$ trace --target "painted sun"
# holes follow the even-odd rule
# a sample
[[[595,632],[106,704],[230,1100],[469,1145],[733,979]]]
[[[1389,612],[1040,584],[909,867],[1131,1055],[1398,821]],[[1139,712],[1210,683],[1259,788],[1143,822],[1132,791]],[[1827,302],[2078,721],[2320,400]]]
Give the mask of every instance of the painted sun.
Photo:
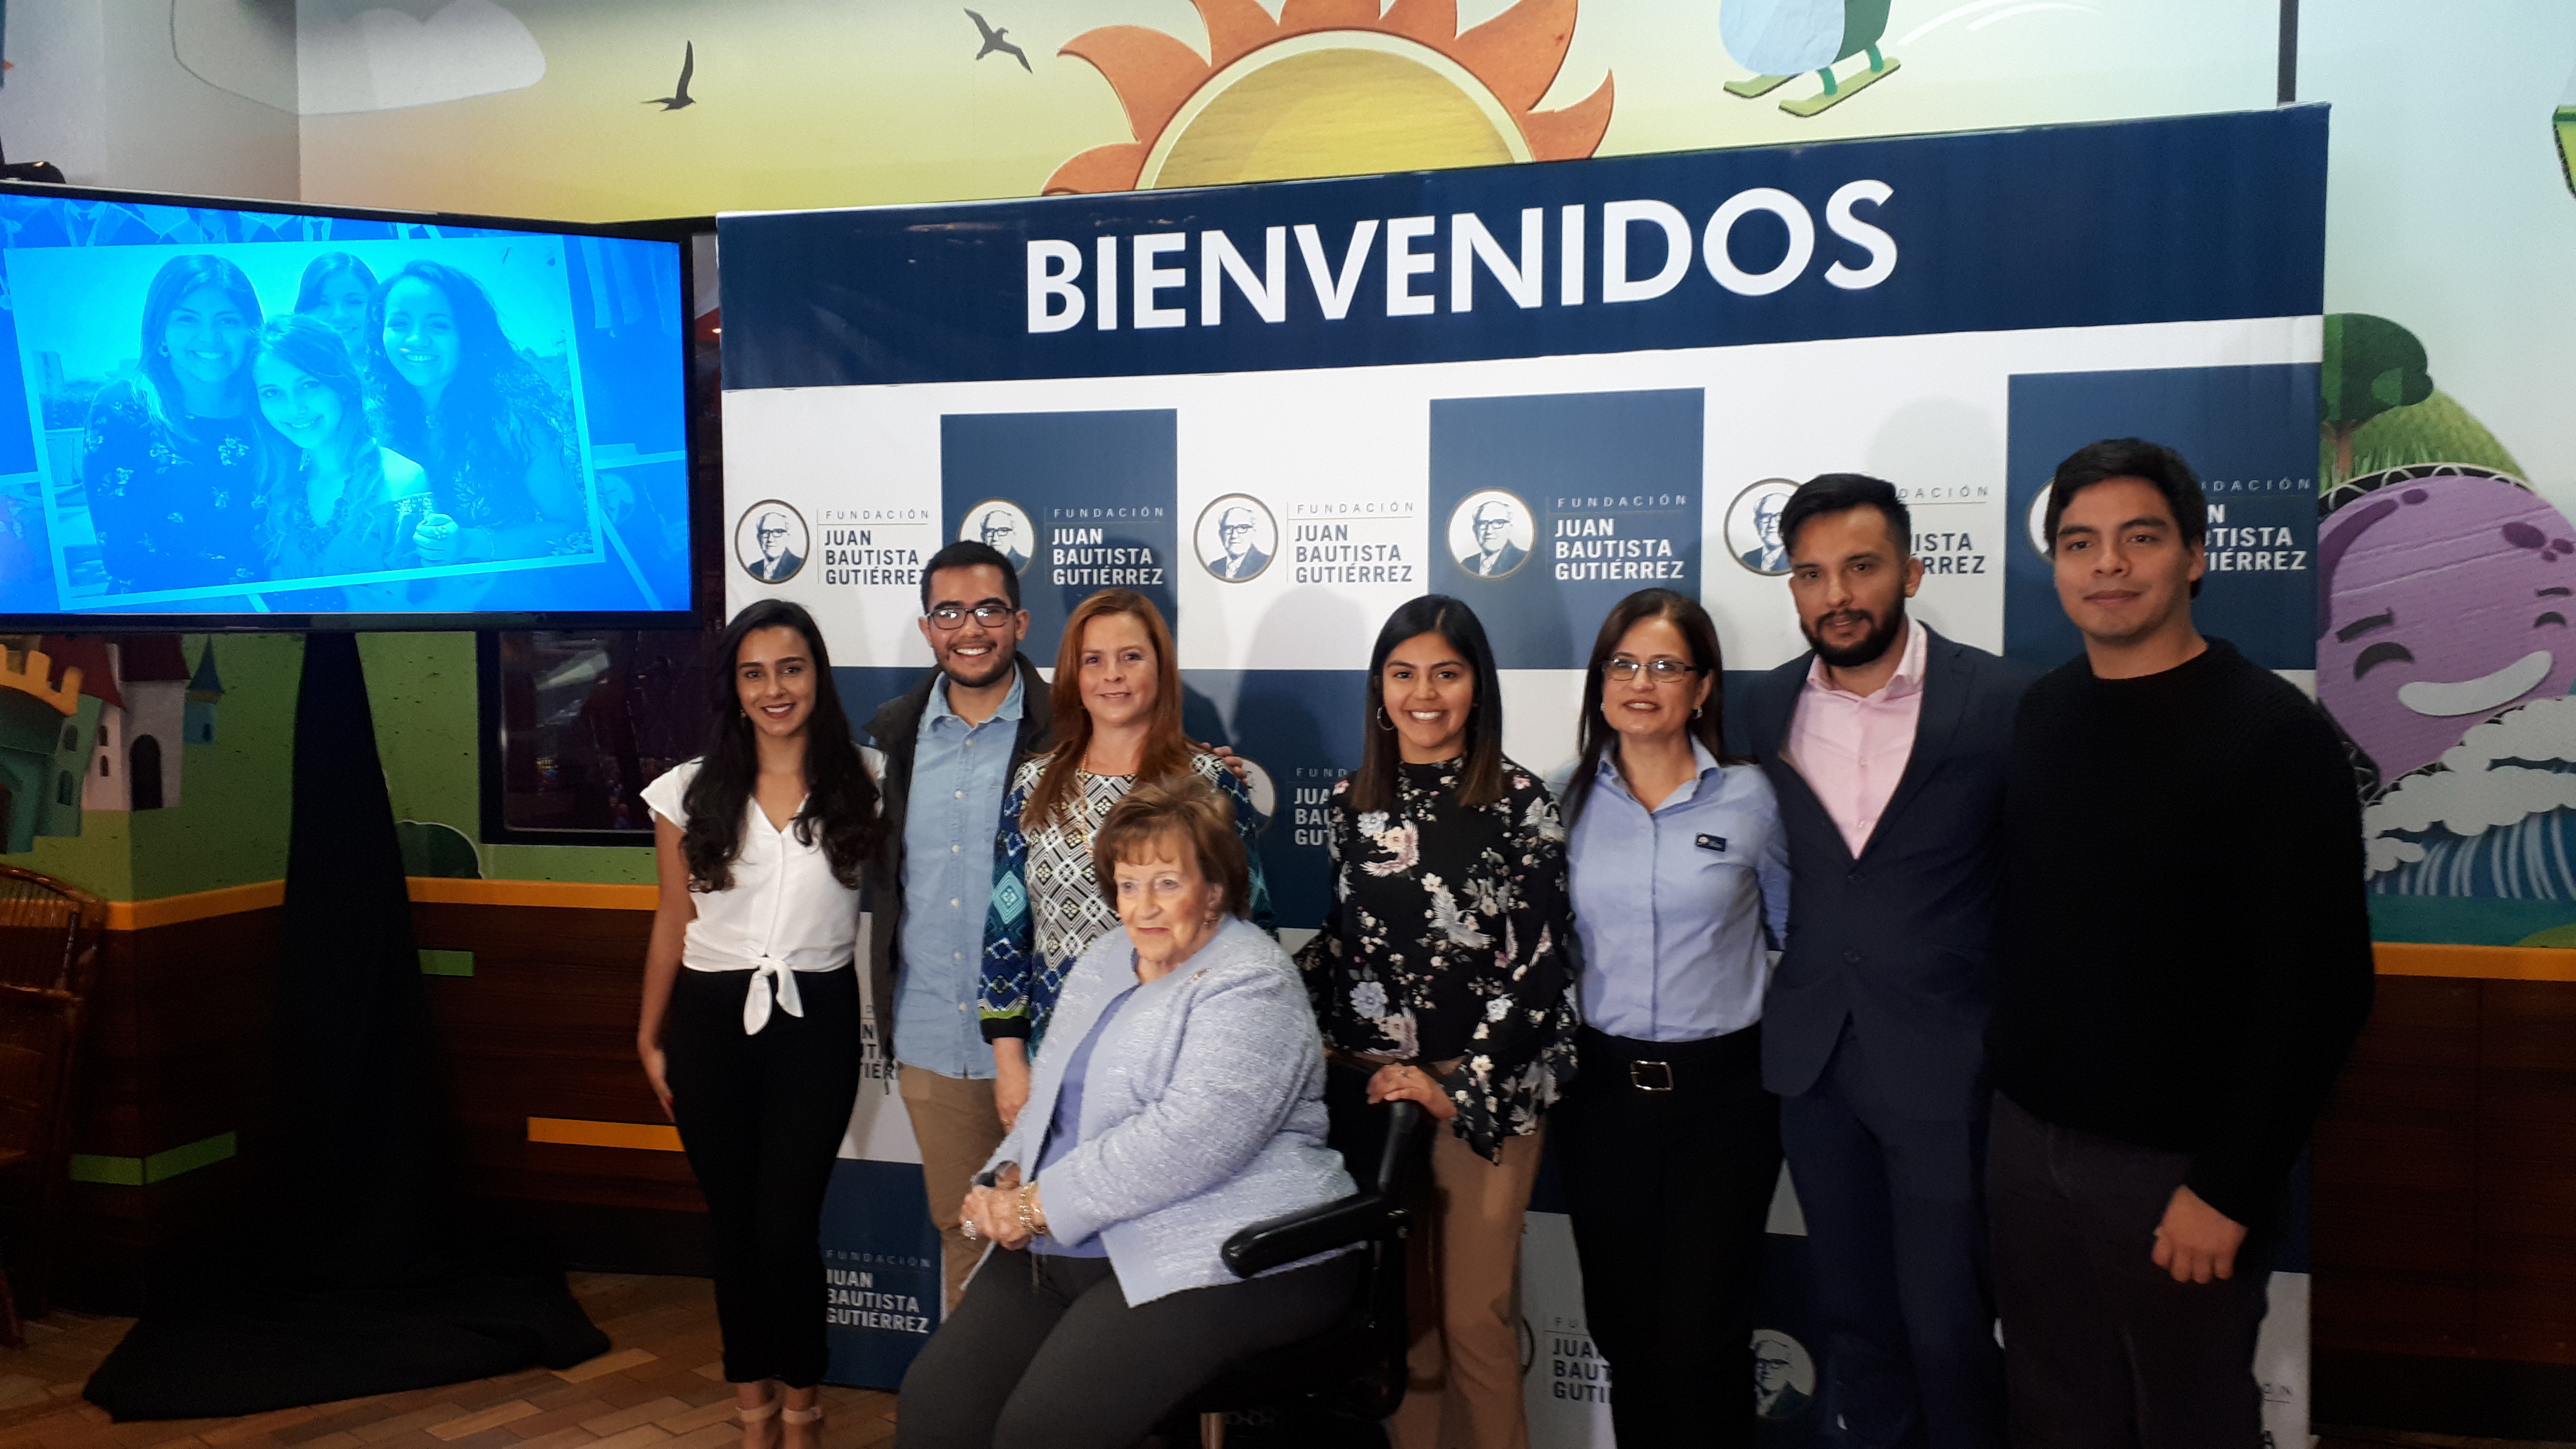
[[[1455,0],[1395,0],[1381,13],[1377,0],[1285,0],[1276,19],[1256,0],[1193,0],[1209,34],[1206,57],[1166,32],[1130,25],[1102,27],[1076,37],[1059,52],[1088,62],[1107,79],[1124,107],[1134,140],[1085,150],[1060,166],[1044,186],[1048,194],[1112,192],[1587,157],[1599,146],[1611,117],[1615,89],[1608,75],[1586,99],[1554,111],[1535,110],[1563,66],[1577,18],[1577,0],[1521,0],[1481,25],[1459,33]]]

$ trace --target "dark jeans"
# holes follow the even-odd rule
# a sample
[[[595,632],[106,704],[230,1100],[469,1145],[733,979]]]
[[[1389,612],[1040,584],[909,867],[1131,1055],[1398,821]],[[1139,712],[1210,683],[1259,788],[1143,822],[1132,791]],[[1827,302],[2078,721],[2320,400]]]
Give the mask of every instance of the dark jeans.
[[[854,1104],[861,1063],[860,1012],[854,971],[800,974],[801,1018],[775,1009],[760,1034],[745,1035],[741,1015],[752,972],[679,971],[664,1034],[673,1111],[689,1162],[708,1205],[715,1287],[726,1379],[740,1384],[774,1378],[796,1388],[818,1384],[826,1367],[826,1284],[818,1236],[822,1205]]]
[[[897,1449],[1129,1449],[1190,1393],[1237,1360],[1321,1333],[1349,1310],[1363,1282],[1367,1255],[1353,1252],[1300,1269],[1166,1295],[1140,1306],[1128,1305],[1108,1259],[1060,1257],[994,1249],[975,1273],[958,1308],[918,1354],[901,1385]]]
[[[1554,1110],[1551,1127],[1581,1267],[1587,1327],[1612,1371],[1612,1422],[1622,1446],[1743,1446],[1754,1442],[1752,1310],[1767,1217],[1781,1165],[1777,1099],[1761,1087],[1759,1026],[1697,1042],[1659,1043],[1617,1038],[1586,1027],[1578,1035],[1578,1075]]]
[[[2251,1369],[2265,1312],[2272,1241],[2258,1233],[2239,1250],[2233,1278],[2205,1284],[2178,1283],[2151,1261],[2154,1234],[2189,1168],[2187,1156],[2137,1146],[2042,1122],[1999,1093],[1994,1098],[1988,1189],[2016,1449],[2254,1449],[2262,1443],[2260,1390]]]
[[[1824,1072],[1808,1093],[1781,1099],[1782,1138],[1806,1227],[1816,1306],[1835,1394],[1829,1401],[1854,1449],[2000,1449],[2005,1441],[2004,1365],[1994,1337],[1995,1312],[1982,1193],[1985,1123],[1912,1117],[1909,1102],[1879,1100],[1857,1033],[1848,1023]]]

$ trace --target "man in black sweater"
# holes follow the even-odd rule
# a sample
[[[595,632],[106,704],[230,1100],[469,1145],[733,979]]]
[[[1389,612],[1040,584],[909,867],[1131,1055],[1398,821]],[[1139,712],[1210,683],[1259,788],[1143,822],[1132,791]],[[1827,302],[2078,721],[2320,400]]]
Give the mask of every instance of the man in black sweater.
[[[2205,567],[2206,504],[2197,477],[2170,448],[2127,438],[2089,445],[2058,465],[2045,517],[2061,604],[2085,638],[2086,653],[2033,685],[2019,711],[2006,785],[2003,980],[1989,1047],[1997,1095],[1988,1150],[1988,1199],[2015,1445],[2027,1449],[2248,1449],[2263,1442],[2253,1359],[2290,1170],[2373,1001],[2358,802],[2331,724],[2298,690],[2193,627],[2190,605]]]

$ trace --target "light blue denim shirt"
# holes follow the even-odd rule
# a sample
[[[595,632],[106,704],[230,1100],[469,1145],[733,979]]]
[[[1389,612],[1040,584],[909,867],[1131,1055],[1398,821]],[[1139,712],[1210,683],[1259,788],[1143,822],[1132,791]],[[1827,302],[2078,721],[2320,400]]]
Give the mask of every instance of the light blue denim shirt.
[[[993,716],[971,727],[949,707],[945,679],[933,687],[921,717],[904,830],[904,909],[898,970],[895,1052],[899,1062],[955,1078],[988,1079],[995,1075],[991,1048],[982,1035],[976,1005],[983,952],[983,930],[992,884],[992,830],[1009,782],[1011,757],[1024,707],[1024,683],[1015,668],[1011,691]]]
[[[1584,955],[1579,994],[1585,1023],[1610,1035],[1649,1041],[1698,1040],[1736,1031],[1759,1021],[1774,946],[1785,940],[1789,906],[1789,875],[1785,837],[1772,786],[1756,764],[1724,766],[1694,741],[1697,773],[1650,814],[1631,792],[1609,755],[1602,759],[1593,789],[1570,833],[1569,864],[1575,930]]]

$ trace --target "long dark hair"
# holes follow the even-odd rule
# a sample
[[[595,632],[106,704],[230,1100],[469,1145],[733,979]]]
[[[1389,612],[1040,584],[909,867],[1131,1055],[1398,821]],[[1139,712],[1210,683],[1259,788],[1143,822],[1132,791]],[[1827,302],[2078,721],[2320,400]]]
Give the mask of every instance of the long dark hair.
[[[1022,815],[1023,830],[1037,830],[1075,795],[1074,779],[1092,739],[1092,722],[1081,693],[1080,672],[1084,635],[1091,621],[1117,613],[1138,618],[1155,653],[1157,693],[1136,778],[1139,784],[1186,773],[1197,747],[1182,731],[1183,698],[1173,638],[1157,607],[1147,597],[1128,589],[1104,589],[1081,601],[1064,626],[1050,697],[1055,747]]]
[[[325,305],[324,292],[333,277],[344,272],[353,274],[362,289],[372,296],[378,289],[377,279],[363,260],[348,252],[332,252],[315,257],[301,275],[294,311],[299,314],[308,314]]]
[[[184,402],[184,394],[166,350],[168,319],[189,293],[202,288],[217,291],[244,316],[245,338],[242,364],[229,385],[243,411],[256,413],[249,367],[264,316],[255,288],[236,264],[212,254],[188,254],[169,259],[156,273],[147,290],[141,324],[141,370],[148,381],[147,406],[156,418],[184,437],[195,436]]]
[[[1362,812],[1392,807],[1401,750],[1383,698],[1383,668],[1394,647],[1424,633],[1438,634],[1465,658],[1474,672],[1474,698],[1467,725],[1465,755],[1456,799],[1462,807],[1479,808],[1502,798],[1503,718],[1497,671],[1485,631],[1469,606],[1455,597],[1434,594],[1417,597],[1398,607],[1382,626],[1370,658],[1365,695],[1364,743],[1361,766],[1350,779],[1349,806]]]
[[[486,291],[470,275],[442,263],[414,260],[383,281],[370,302],[366,366],[375,384],[389,439],[401,451],[434,468],[442,488],[468,477],[480,480],[486,489],[516,487],[532,459],[549,449],[568,460],[571,430],[566,402],[510,340]],[[417,280],[437,289],[447,300],[459,337],[459,363],[432,413],[418,392],[392,369],[383,338],[387,300],[404,280]],[[532,511],[533,500],[517,499]]]
[[[1601,625],[1587,666],[1578,735],[1578,760],[1561,801],[1563,819],[1570,826],[1589,800],[1602,757],[1619,737],[1602,716],[1606,664],[1629,629],[1648,619],[1661,618],[1671,622],[1684,637],[1692,662],[1711,683],[1707,700],[1686,727],[1691,736],[1723,764],[1743,763],[1726,752],[1723,741],[1723,668],[1721,648],[1711,617],[1697,600],[1670,589],[1652,587],[1632,593],[1614,606]]]
[[[273,356],[329,387],[341,403],[342,417],[334,444],[340,448],[347,475],[346,494],[354,507],[379,499],[385,484],[381,452],[372,429],[364,382],[338,333],[316,318],[296,313],[274,317],[263,325],[252,358],[254,370],[259,355]],[[289,519],[304,506],[300,498],[289,505],[280,502],[303,469],[302,450],[278,432],[259,409],[259,428],[264,444],[264,486],[270,500],[266,515],[272,540],[283,534],[281,508]]]
[[[741,610],[723,632],[712,651],[713,726],[697,772],[684,794],[682,850],[695,891],[730,890],[747,810],[759,769],[755,727],[742,708],[736,685],[736,664],[744,638],[762,629],[791,628],[803,638],[815,677],[814,701],[806,732],[804,769],[808,795],[793,824],[799,841],[810,846],[819,838],[835,879],[855,889],[881,832],[878,788],[867,770],[835,687],[823,636],[805,607],[785,600],[764,599]]]

